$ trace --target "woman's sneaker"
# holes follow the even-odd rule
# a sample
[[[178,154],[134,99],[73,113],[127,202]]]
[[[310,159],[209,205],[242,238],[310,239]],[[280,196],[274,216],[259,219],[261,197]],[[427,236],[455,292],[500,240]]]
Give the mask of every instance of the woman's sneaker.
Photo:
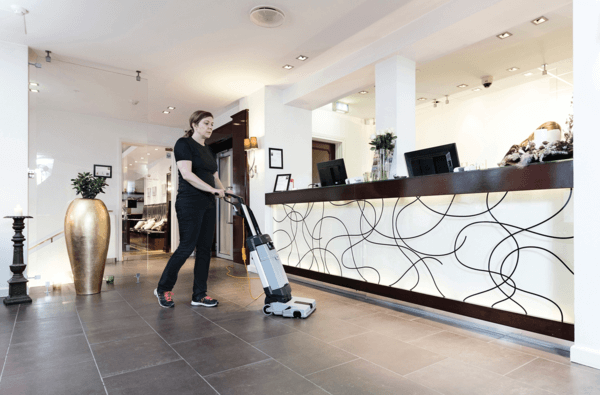
[[[214,307],[218,305],[218,301],[208,296],[205,296],[205,297],[199,300],[195,300],[193,298],[191,304],[194,306]]]
[[[156,288],[154,291],[154,295],[157,296],[159,305],[164,308],[170,308],[174,307],[173,296],[173,292],[158,292]]]

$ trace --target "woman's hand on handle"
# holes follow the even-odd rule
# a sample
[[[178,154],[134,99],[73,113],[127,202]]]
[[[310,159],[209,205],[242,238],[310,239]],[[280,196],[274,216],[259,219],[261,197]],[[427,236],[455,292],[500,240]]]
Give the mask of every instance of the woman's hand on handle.
[[[220,198],[224,198],[225,196],[225,190],[223,189],[216,189],[216,187],[213,191],[214,194]]]

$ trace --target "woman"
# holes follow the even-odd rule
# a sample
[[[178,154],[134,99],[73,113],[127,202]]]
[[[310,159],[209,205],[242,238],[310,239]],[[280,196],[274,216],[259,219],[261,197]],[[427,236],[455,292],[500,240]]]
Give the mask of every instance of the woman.
[[[172,290],[176,282],[179,271],[187,259],[196,248],[192,305],[197,306],[216,307],[219,301],[207,296],[207,283],[216,219],[215,195],[220,198],[224,198],[224,188],[218,176],[216,159],[210,148],[205,145],[205,141],[211,136],[214,122],[212,114],[205,111],[196,111],[191,116],[189,122],[191,130],[186,131],[185,135],[176,142],[174,150],[179,176],[178,192],[175,205],[179,225],[180,243],[178,248],[168,261],[157,287],[154,292],[158,299],[160,306],[167,308],[174,307]]]

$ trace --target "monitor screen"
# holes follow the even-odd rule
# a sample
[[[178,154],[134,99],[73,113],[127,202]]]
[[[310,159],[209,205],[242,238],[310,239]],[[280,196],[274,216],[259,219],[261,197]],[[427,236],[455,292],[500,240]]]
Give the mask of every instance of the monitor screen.
[[[137,208],[137,201],[135,200],[130,199],[128,200],[127,201],[127,208]]]
[[[332,161],[318,163],[317,166],[321,184],[321,186],[325,186],[338,185],[344,184],[347,177],[345,165],[343,159],[337,159]]]
[[[455,142],[450,144],[404,153],[408,172],[410,177],[446,173],[453,172],[455,167],[459,167],[459,160]]]

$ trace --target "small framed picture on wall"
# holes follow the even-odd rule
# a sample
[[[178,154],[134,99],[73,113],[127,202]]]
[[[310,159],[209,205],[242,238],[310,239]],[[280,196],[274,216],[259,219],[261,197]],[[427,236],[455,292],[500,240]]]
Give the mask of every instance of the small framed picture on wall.
[[[154,186],[152,188],[152,196],[156,196],[157,194],[157,188],[158,187]]]
[[[93,170],[94,177],[97,177],[112,178],[112,166],[108,165],[94,165],[94,172]]]
[[[269,148],[269,168],[278,169],[283,169],[283,151],[282,149],[274,148]]]
[[[151,189],[149,186],[147,189],[147,198],[150,198],[151,196]]]
[[[276,179],[273,192],[281,192],[288,191],[291,177],[291,174],[280,174],[276,176]]]

